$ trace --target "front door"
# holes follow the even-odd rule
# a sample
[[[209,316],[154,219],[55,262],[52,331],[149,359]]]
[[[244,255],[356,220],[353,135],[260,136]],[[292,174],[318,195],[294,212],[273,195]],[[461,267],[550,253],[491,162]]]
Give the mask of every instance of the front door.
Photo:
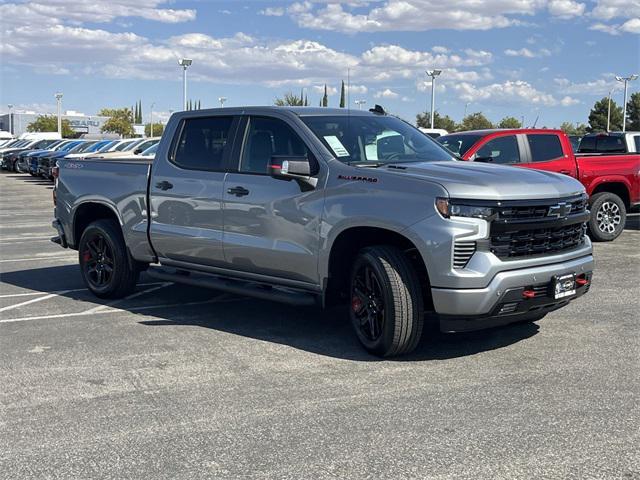
[[[185,119],[179,129],[178,140],[169,151],[167,158],[156,158],[150,182],[150,195],[151,215],[150,232],[151,242],[161,261],[186,262],[199,265],[220,266],[224,265],[224,254],[222,245],[223,227],[222,200],[227,163],[230,158],[237,119],[232,116],[211,116]]]
[[[267,166],[272,156],[277,155],[298,156],[311,154],[302,140],[284,120],[268,117],[250,117],[246,131],[243,151],[238,168],[226,176],[224,187],[224,249],[229,268],[251,273],[265,275],[317,285],[318,281],[317,257],[319,246],[319,232],[323,201],[323,193],[305,184],[272,178],[267,172]]]

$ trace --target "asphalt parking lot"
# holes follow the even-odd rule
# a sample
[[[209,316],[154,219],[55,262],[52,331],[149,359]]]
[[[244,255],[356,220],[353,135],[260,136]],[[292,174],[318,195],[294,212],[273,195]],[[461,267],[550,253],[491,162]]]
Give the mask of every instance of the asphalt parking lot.
[[[412,356],[383,362],[364,353],[340,310],[323,313],[142,278],[138,291],[122,301],[100,301],[89,294],[82,285],[74,253],[51,243],[51,184],[25,175],[0,174],[0,478],[373,478],[580,478],[640,479],[640,215],[630,216],[626,232],[614,243],[595,245],[597,269],[590,294],[533,325],[521,325],[464,335],[443,335],[422,344]]]

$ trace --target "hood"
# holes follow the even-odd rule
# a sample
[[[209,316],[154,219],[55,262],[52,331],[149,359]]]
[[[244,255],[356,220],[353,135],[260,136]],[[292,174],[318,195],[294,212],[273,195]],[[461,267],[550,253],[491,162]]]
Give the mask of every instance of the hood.
[[[519,200],[549,198],[558,198],[582,193],[585,189],[578,181],[565,175],[531,169],[464,161],[449,161],[447,162],[429,162],[407,163],[398,164],[396,168],[384,168],[388,172],[393,172],[398,175],[408,175],[437,183],[441,185],[448,191],[451,198],[485,199],[490,200]]]

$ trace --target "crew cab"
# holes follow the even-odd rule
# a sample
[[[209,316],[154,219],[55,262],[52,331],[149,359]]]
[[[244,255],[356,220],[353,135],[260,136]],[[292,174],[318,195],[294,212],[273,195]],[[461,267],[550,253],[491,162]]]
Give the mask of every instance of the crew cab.
[[[517,129],[515,130],[481,130],[455,133],[437,138],[440,143],[465,160],[522,167],[560,173],[577,179],[583,184],[589,196],[591,215],[588,225],[591,237],[597,241],[611,241],[618,237],[624,229],[627,210],[640,204],[640,153],[607,155],[597,154],[574,154],[569,139],[562,131],[545,129]]]
[[[567,176],[495,165],[457,161],[450,152],[414,127],[377,107],[368,112],[306,107],[244,107],[179,112],[172,114],[153,160],[138,157],[110,160],[58,160],[54,192],[56,244],[78,250],[80,272],[88,289],[100,298],[117,298],[131,294],[142,271],[155,278],[302,306],[344,304],[358,339],[369,352],[383,357],[411,352],[419,342],[426,321],[447,332],[474,330],[517,322],[536,321],[589,291],[593,266],[591,242],[586,235],[587,199],[583,185]]]

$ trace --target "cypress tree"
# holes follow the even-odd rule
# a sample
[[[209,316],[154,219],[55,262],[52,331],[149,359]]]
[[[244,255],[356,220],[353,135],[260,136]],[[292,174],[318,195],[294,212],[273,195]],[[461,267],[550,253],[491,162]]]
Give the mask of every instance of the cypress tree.
[[[325,83],[324,88],[324,95],[322,99],[321,106],[323,107],[327,107],[328,105],[328,97],[327,90],[327,86]]]
[[[308,98],[305,94],[304,102],[304,106],[308,106],[309,105],[308,102]]]
[[[340,104],[340,108],[344,108],[345,106],[345,88],[344,81],[342,81],[341,88]]]

